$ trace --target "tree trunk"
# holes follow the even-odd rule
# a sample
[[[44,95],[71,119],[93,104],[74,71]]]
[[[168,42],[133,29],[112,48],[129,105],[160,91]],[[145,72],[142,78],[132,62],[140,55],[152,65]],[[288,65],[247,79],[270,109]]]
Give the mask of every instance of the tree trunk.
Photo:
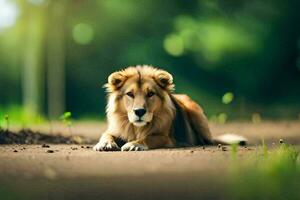
[[[48,102],[48,115],[50,119],[56,118],[64,112],[65,108],[65,7],[66,1],[62,0],[53,0],[49,6],[48,34],[47,53],[47,74]]]
[[[24,61],[22,77],[23,101],[23,105],[26,112],[29,116],[33,117],[42,112],[43,103],[44,97],[44,75],[43,52],[45,16],[44,9],[38,6],[30,5],[27,3],[24,11],[27,18],[27,31],[24,43]]]

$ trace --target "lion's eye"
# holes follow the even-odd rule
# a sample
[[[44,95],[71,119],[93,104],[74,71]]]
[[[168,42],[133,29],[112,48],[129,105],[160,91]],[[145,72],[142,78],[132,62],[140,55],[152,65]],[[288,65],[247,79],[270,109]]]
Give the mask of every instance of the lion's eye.
[[[149,97],[149,98],[155,95],[155,93],[153,92],[148,92],[147,97]]]
[[[127,92],[126,95],[132,98],[134,98],[134,94],[131,92]]]

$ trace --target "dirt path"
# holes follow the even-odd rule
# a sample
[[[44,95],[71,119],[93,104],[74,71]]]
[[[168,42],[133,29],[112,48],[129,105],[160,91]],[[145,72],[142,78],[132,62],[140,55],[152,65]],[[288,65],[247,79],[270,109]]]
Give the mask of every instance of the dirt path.
[[[263,121],[265,122],[256,124],[245,122],[234,122],[223,124],[216,124],[210,123],[210,127],[211,131],[215,136],[220,135],[226,133],[233,133],[244,136],[248,138],[251,144],[260,144],[263,139],[268,142],[272,142],[282,138],[286,139],[291,142],[300,143],[300,121],[278,121],[274,122],[270,121]],[[12,129],[14,130],[18,130],[22,128],[29,128],[41,132],[52,134],[56,133],[60,133],[66,136],[75,135],[82,135],[92,139],[93,140],[98,140],[102,132],[104,132],[106,128],[106,124],[96,121],[91,122],[74,122],[70,133],[68,128],[63,124],[58,122],[54,122],[51,124],[46,124],[31,126],[30,125],[23,127],[17,126]]]
[[[44,148],[40,145],[6,145],[0,147],[0,156],[1,162],[0,167],[0,171],[10,176],[15,176],[27,178],[38,177],[45,177],[51,179],[55,179],[61,177],[69,178],[103,176],[137,176],[154,173],[178,173],[191,172],[195,171],[200,173],[207,170],[214,171],[226,167],[222,163],[230,162],[230,147],[223,147],[222,149],[217,147],[208,147],[204,149],[201,147],[196,148],[176,149],[169,150],[165,149],[161,150],[154,150],[142,152],[95,152],[88,148],[77,145],[50,145],[50,148]],[[238,152],[242,155],[255,150],[255,147],[240,147]]]
[[[137,198],[150,199],[187,199],[208,198],[212,197],[216,198],[223,193],[213,191],[222,189],[221,184],[216,178],[230,164],[231,156],[229,147],[224,151],[218,147],[164,150],[156,150],[144,152],[95,152],[90,149],[85,148],[81,148],[81,145],[50,145],[50,148],[44,148],[39,145],[9,145],[0,147],[0,163],[1,178],[0,185],[5,185],[9,193],[16,194],[22,194],[22,199],[66,199],[73,199],[80,196],[87,198],[112,199],[120,198],[127,199]],[[239,151],[241,156],[245,155],[249,152],[254,151],[254,147],[246,149],[242,147]],[[50,149],[54,152],[48,153]],[[209,179],[213,177],[214,181]],[[209,185],[205,184],[209,181]]]
[[[224,149],[216,147],[176,149],[165,149],[140,152],[95,152],[90,149],[91,145],[54,145],[50,144],[50,148],[45,148],[40,145],[0,145],[0,199],[54,199],[114,199],[118,198],[129,199],[221,199],[226,191],[225,174],[231,164],[231,155],[230,146]],[[233,123],[222,125],[211,125],[212,131],[217,135],[228,132],[243,135],[249,138],[251,145],[246,148],[240,147],[237,153],[242,160],[258,149],[256,145],[263,138],[271,145],[277,145],[279,138],[283,138],[286,142],[300,144],[300,122],[267,122],[262,124]],[[95,139],[106,126],[93,124],[77,124],[73,132]],[[55,128],[64,134],[68,134],[61,126]],[[40,126],[35,129],[40,130],[48,128]]]

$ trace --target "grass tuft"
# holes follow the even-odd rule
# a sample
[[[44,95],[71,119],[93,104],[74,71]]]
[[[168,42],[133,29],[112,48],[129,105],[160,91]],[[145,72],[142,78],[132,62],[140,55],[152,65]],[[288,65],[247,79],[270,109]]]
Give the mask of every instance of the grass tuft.
[[[263,142],[262,152],[258,152],[260,156],[255,155],[247,160],[247,162],[242,164],[235,163],[235,170],[230,171],[230,175],[229,178],[231,183],[229,188],[230,194],[229,193],[230,199],[257,199],[255,200],[270,199],[275,200],[286,199],[293,200],[300,199],[300,176],[299,153],[296,148],[287,144],[281,144],[275,149],[269,151],[267,147]]]

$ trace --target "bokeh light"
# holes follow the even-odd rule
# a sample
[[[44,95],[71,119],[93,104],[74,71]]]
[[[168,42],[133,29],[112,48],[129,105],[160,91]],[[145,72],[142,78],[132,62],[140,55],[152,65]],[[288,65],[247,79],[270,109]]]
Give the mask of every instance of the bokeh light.
[[[214,18],[208,19],[210,20],[194,18],[189,16],[183,16],[176,17],[174,28],[175,28],[174,34],[179,34],[178,38],[181,37],[183,38],[184,48],[189,51],[194,52],[197,57],[200,55],[209,62],[216,63],[221,61],[227,53],[246,52],[250,53],[256,51],[259,47],[259,38],[257,38],[256,34],[260,33],[258,29],[257,32],[253,32],[247,31],[248,27],[244,27],[243,23],[240,24],[230,20]],[[243,19],[241,16],[241,21]]]
[[[232,92],[228,92],[224,94],[222,98],[222,103],[224,104],[228,104],[232,102],[234,98],[234,96]]]
[[[261,115],[258,113],[253,113],[252,116],[252,122],[255,124],[261,123],[262,119],[261,120]]]
[[[72,34],[74,41],[79,44],[84,45],[88,44],[93,40],[94,36],[94,31],[91,25],[84,23],[78,23],[80,24],[75,25],[73,29]]]
[[[17,5],[14,2],[6,0],[0,0],[0,30],[6,28],[10,27],[14,25],[19,14],[19,10]]]
[[[184,44],[182,38],[180,36],[173,34],[167,36],[164,41],[164,48],[166,51],[168,53],[173,56],[181,56],[184,52]]]
[[[218,123],[223,124],[225,124],[228,118],[228,115],[225,113],[220,113],[218,116]]]

